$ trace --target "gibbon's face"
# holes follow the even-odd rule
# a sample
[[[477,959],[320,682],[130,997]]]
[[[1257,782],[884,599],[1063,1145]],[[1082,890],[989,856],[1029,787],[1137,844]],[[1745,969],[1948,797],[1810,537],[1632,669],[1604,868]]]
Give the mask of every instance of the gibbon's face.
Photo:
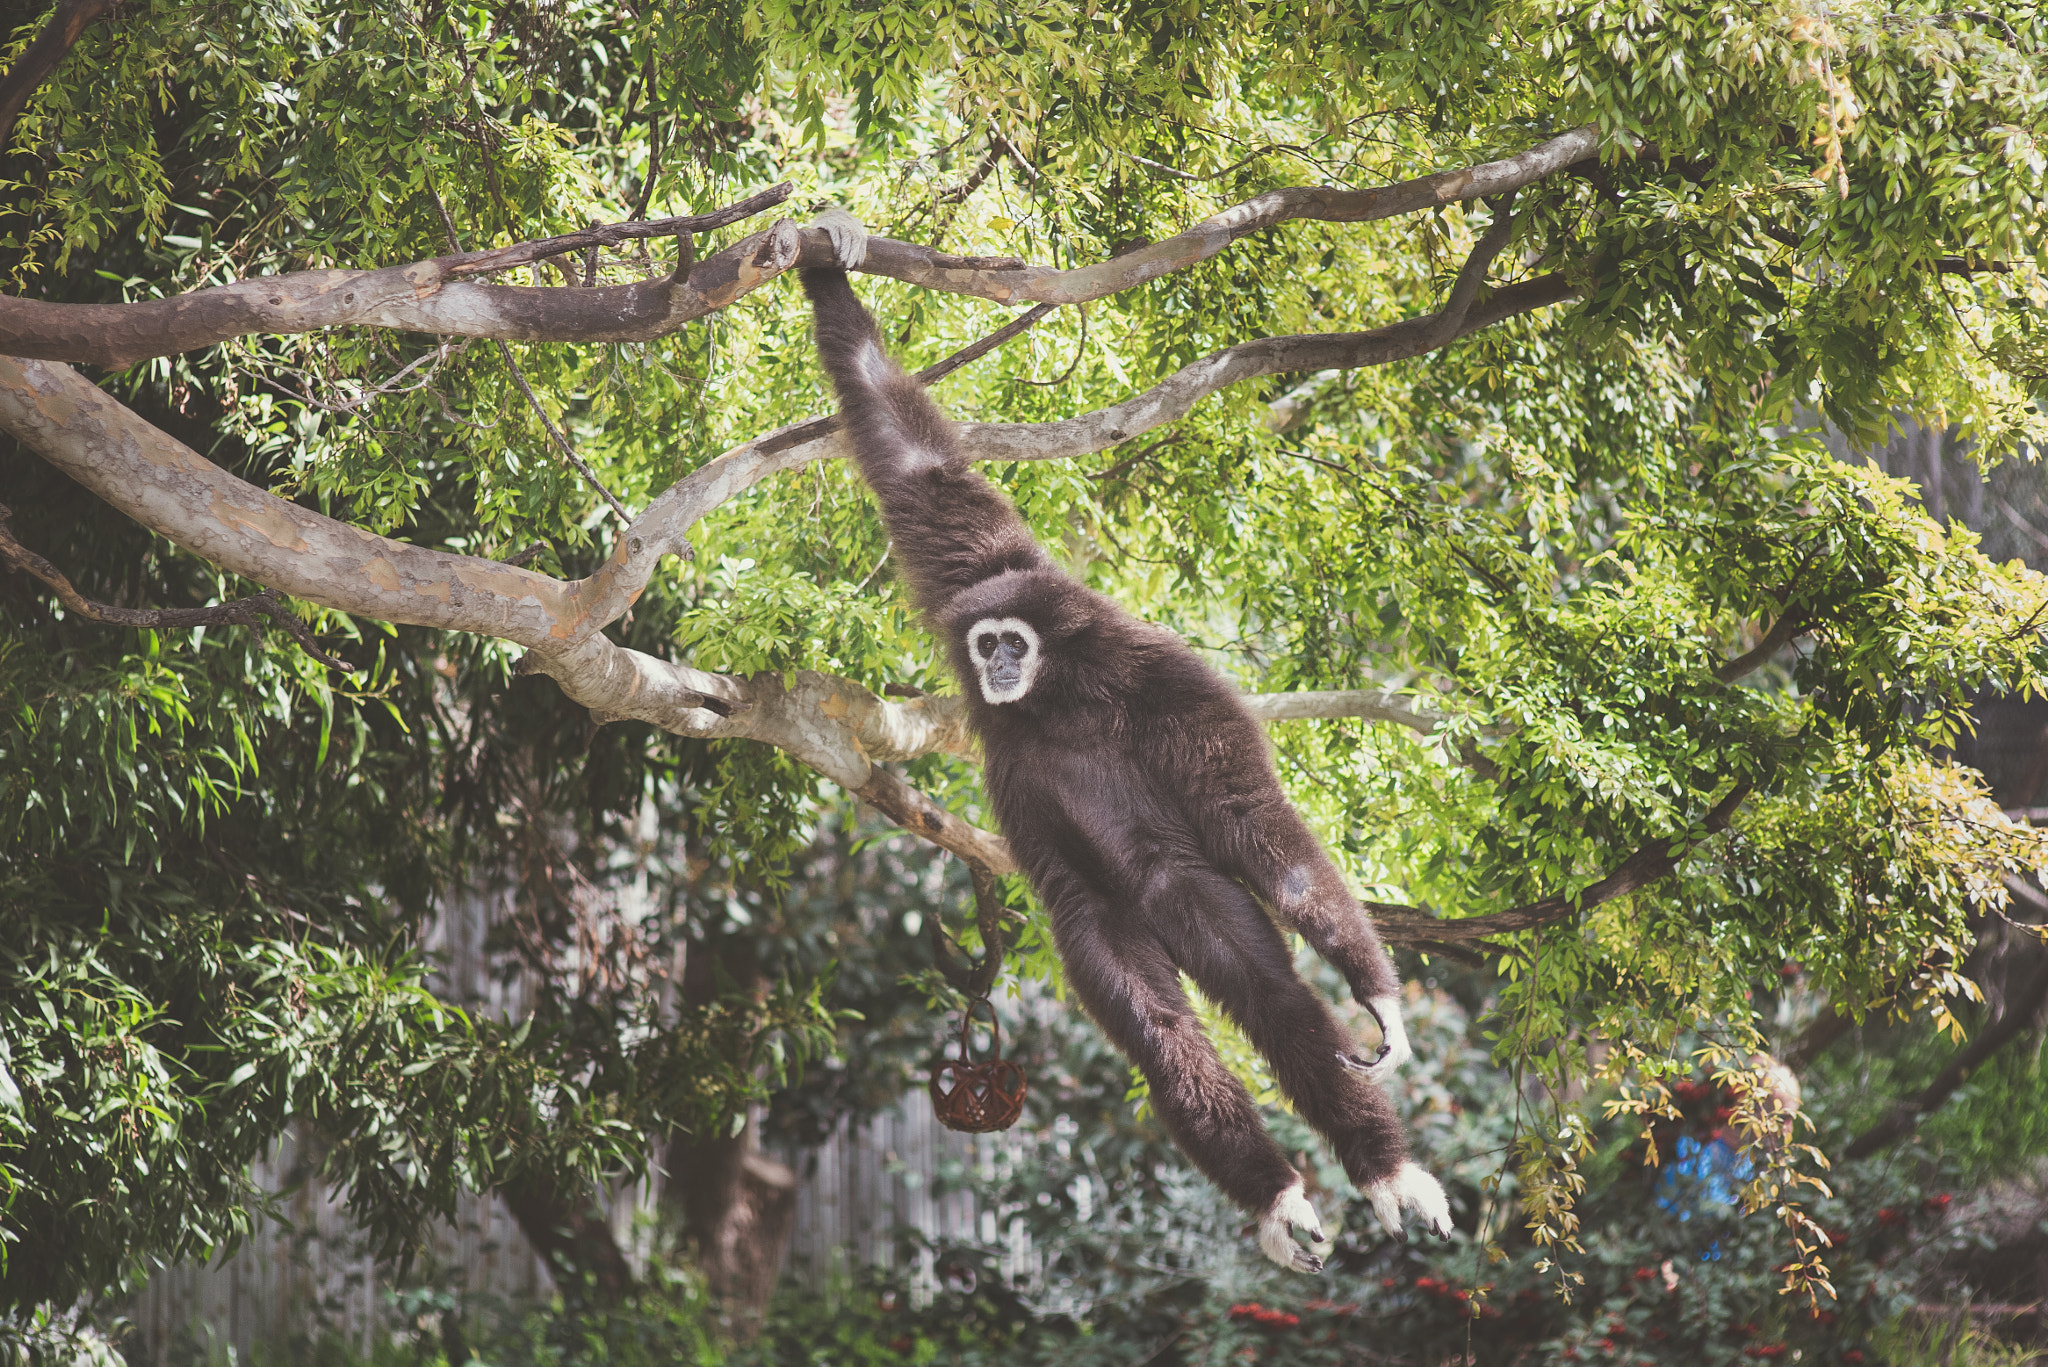
[[[984,699],[991,704],[1013,703],[1025,697],[1031,687],[1042,658],[1042,647],[1039,634],[1030,624],[1018,617],[992,617],[978,620],[967,631],[968,646]]]

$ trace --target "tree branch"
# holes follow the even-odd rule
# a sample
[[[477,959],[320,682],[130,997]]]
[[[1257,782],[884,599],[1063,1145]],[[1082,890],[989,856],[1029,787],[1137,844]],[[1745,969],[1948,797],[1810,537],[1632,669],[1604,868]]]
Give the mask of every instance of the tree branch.
[[[321,270],[262,277],[164,299],[122,304],[63,304],[0,295],[0,351],[21,357],[89,363],[113,370],[251,334],[294,334],[351,324],[486,339],[595,343],[651,341],[732,302],[795,264],[801,245],[798,227],[785,219],[696,264],[682,281],[669,277],[595,289],[483,285],[461,278],[480,269],[504,269],[500,253],[462,253],[378,270]],[[525,247],[587,238],[589,230]],[[775,193],[771,190],[733,207],[732,212]],[[493,258],[494,264],[476,267],[477,258]]]
[[[293,612],[283,604],[274,588],[224,603],[191,609],[128,609],[105,604],[86,598],[51,562],[22,545],[11,533],[12,509],[0,503],[0,562],[49,586],[66,609],[85,619],[108,625],[169,630],[216,624],[259,626],[266,617],[284,630],[304,651],[325,666],[350,673],[356,667],[327,653]]]
[[[1288,187],[1266,192],[1198,223],[1176,235],[1095,264],[1070,270],[1024,265],[1002,269],[885,238],[871,238],[862,270],[931,289],[976,296],[1008,304],[1032,303],[1075,304],[1105,297],[1215,256],[1241,237],[1293,220],[1364,222],[1392,218],[1452,203],[1505,195],[1598,154],[1601,138],[1590,125],[1555,137],[1514,157],[1413,179],[1379,189],[1358,191],[1327,187]],[[806,231],[804,264],[830,264],[834,257],[822,231]]]
[[[1943,1068],[1921,1093],[1895,1107],[1891,1113],[1853,1140],[1844,1151],[1844,1157],[1853,1160],[1869,1156],[1913,1131],[1925,1116],[1932,1113],[1984,1063],[2011,1040],[2033,1025],[2048,997],[2048,955],[2043,955],[2019,992],[2010,999],[2003,1014],[1983,1027]]]
[[[1564,920],[1585,909],[1640,890],[1671,874],[1690,846],[1673,853],[1670,840],[1659,840],[1637,850],[1610,874],[1570,896],[1554,896],[1504,911],[1465,918],[1435,919],[1417,907],[1367,902],[1383,940],[1418,948],[1468,948],[1487,938],[1535,929]],[[1735,786],[1707,815],[1702,825],[1709,836],[1726,830],[1734,812],[1751,791],[1749,784]]]
[[[599,631],[636,598],[662,548],[650,508],[603,570],[574,584],[478,557],[445,554],[378,537],[277,498],[234,478],[133,414],[66,366],[0,356],[0,426],[137,521],[235,572],[316,603],[389,621],[498,636],[530,647],[521,671],[547,674],[601,722],[635,718],[687,737],[758,740],[779,747],[920,835],[995,874],[1014,870],[1014,861],[1001,838],[962,822],[879,765],[928,753],[974,754],[958,698],[885,699],[852,681],[801,671],[788,683],[778,671],[743,679],[696,670],[616,645]],[[1560,921],[1586,907],[1639,889],[1672,872],[1678,860],[1661,841],[1637,852],[1611,874],[1577,894],[1478,917],[1439,921],[1410,906],[1374,906],[1387,942],[1468,955],[1479,941]],[[1264,720],[1348,716],[1388,721],[1428,734],[1436,724],[1375,691],[1255,695],[1246,704]],[[1719,832],[1748,790],[1738,787],[1708,815],[1704,829]],[[776,459],[775,433],[748,446],[762,462]],[[728,454],[725,484],[745,473]]]
[[[0,151],[4,151],[11,140],[13,127],[35,90],[53,73],[87,28],[116,8],[116,0],[61,0],[42,29],[0,81]]]
[[[1739,656],[1730,659],[1714,671],[1714,677],[1720,682],[1731,683],[1759,668],[1766,663],[1794,638],[1806,630],[1803,615],[1796,610],[1786,610],[1777,620],[1756,646]]]
[[[370,271],[314,271],[262,277],[166,299],[114,305],[74,305],[0,296],[0,351],[29,358],[86,362],[114,369],[253,333],[288,334],[351,324],[502,340],[621,342],[650,341],[733,301],[794,265],[835,265],[837,254],[824,233],[783,220],[697,265],[683,283],[661,280],[597,289],[481,285],[464,278],[598,243],[698,230],[754,214],[788,196],[784,184],[710,215],[591,229],[487,252],[464,253]],[[881,237],[870,238],[862,270],[934,289],[1012,303],[1067,304],[1104,297],[1215,256],[1240,237],[1295,219],[1363,223],[1457,202],[1505,194],[1597,154],[1600,138],[1591,127],[1574,130],[1510,158],[1366,191],[1294,186],[1265,193],[1164,240],[1087,267],[1068,270],[1031,266],[1011,258],[960,257]]]
[[[574,449],[564,432],[559,428],[538,399],[506,343],[500,341],[495,344],[509,372],[553,443],[589,486],[605,499],[622,524],[631,524],[632,516],[625,504],[599,478]]]
[[[662,493],[622,535],[609,562],[585,579],[568,584],[515,566],[411,546],[328,519],[236,479],[136,416],[69,368],[41,360],[0,357],[0,427],[146,526],[250,579],[319,604],[388,621],[498,636],[529,648],[521,670],[547,674],[601,721],[635,718],[690,737],[753,739],[776,745],[925,837],[994,873],[1015,867],[1003,842],[953,817],[876,764],[937,750],[972,754],[957,700],[886,701],[847,681],[803,673],[788,685],[778,673],[740,680],[670,663],[616,645],[600,633],[640,596],[663,554],[687,552],[686,532],[707,512],[770,474],[843,452],[836,417],[794,424],[733,449]],[[1494,322],[1569,297],[1562,274],[1509,286],[1475,303],[1486,269],[1511,229],[1504,209],[1465,264],[1443,310],[1368,332],[1265,339],[1219,351],[1120,406],[1047,424],[965,425],[961,444],[972,458],[1044,459],[1096,451],[1178,417],[1217,388],[1262,374],[1379,364],[1419,355]],[[1542,156],[1376,192],[1315,192],[1325,216],[1373,217],[1423,193],[1468,198],[1513,176],[1544,174]],[[798,231],[786,220],[703,263],[689,276],[693,286],[710,270],[731,298],[794,263],[800,255]],[[1272,719],[1340,714],[1391,721],[1428,734],[1436,724],[1378,695],[1332,693],[1253,704]],[[427,303],[444,309],[452,292],[488,288],[442,282],[484,254],[459,252],[431,264]],[[1047,304],[919,376],[927,384],[1015,335],[1044,314]],[[279,279],[302,283],[317,275],[357,309],[356,281],[393,272],[324,272]],[[617,290],[523,291],[579,301]],[[527,245],[572,250],[587,234]],[[246,297],[249,282],[200,295]],[[7,301],[0,301],[0,339],[5,336]]]
[[[1562,272],[1501,288],[1466,309],[1462,322],[1446,337],[1435,325],[1436,313],[1363,332],[1307,335],[1263,339],[1220,350],[1124,402],[1092,413],[1044,423],[960,424],[960,448],[976,460],[1035,460],[1069,458],[1103,450],[1185,416],[1202,398],[1230,385],[1265,375],[1331,368],[1359,368],[1409,359],[1510,317],[1563,301],[1577,291]],[[699,519],[763,479],[823,459],[847,455],[836,415],[793,423],[727,450],[650,501],[632,532],[650,544],[679,541]],[[945,361],[918,376],[940,374]]]
[[[1839,1008],[1830,1002],[1813,1018],[1788,1047],[1778,1055],[1780,1063],[1796,1074],[1802,1072],[1823,1055],[1854,1026],[1854,1019],[1847,1010]]]

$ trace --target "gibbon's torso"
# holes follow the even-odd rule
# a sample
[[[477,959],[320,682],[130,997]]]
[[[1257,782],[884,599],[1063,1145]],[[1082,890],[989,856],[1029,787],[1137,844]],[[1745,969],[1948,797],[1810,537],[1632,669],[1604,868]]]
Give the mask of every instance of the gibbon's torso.
[[[1229,686],[1170,631],[1131,618],[1111,600],[1089,592],[1095,611],[1088,627],[1055,645],[1059,657],[1028,696],[1014,703],[991,704],[978,697],[973,670],[957,658],[972,725],[983,741],[989,799],[1023,869],[1043,895],[1051,882],[1076,876],[1095,894],[1127,908],[1142,904],[1160,872],[1198,859],[1234,876],[1232,850],[1219,850],[1194,813],[1225,811],[1249,817],[1269,803],[1282,801],[1263,734]]]

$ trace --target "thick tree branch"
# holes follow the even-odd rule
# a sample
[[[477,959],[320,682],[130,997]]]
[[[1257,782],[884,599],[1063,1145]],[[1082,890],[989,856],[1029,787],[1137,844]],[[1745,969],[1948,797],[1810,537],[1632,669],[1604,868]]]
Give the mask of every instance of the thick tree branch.
[[[595,343],[648,341],[727,305],[793,265],[802,246],[798,226],[785,219],[700,262],[680,282],[670,277],[595,289],[485,285],[466,280],[477,258],[495,258],[499,253],[463,253],[377,270],[325,270],[261,277],[160,300],[108,305],[62,304],[0,295],[0,352],[31,358],[83,362],[114,369],[252,334],[291,334],[352,325],[488,339]]]
[[[992,873],[1016,867],[1004,842],[948,813],[879,765],[932,752],[973,754],[958,699],[889,700],[847,680],[802,671],[788,684],[776,671],[741,679],[670,663],[617,645],[599,632],[638,596],[660,546],[644,515],[604,571],[571,584],[497,562],[440,553],[378,537],[276,498],[231,476],[133,414],[64,365],[0,357],[0,426],[144,525],[239,574],[317,603],[385,620],[496,636],[529,646],[522,670],[547,674],[602,722],[635,718],[687,737],[753,739],[775,745],[921,835]],[[1436,920],[1411,907],[1376,906],[1388,942],[1464,954],[1486,938],[1540,927],[1668,876],[1678,861],[1663,842],[1645,848],[1581,893],[1474,918]],[[1345,715],[1385,720],[1427,733],[1435,724],[1375,692],[1254,696],[1250,709],[1268,720]],[[1707,817],[1705,830],[1720,831],[1748,790],[1738,787]],[[751,445],[776,459],[774,434]]]
[[[801,230],[787,219],[696,265],[683,283],[665,279],[600,289],[482,285],[464,278],[603,242],[705,229],[756,213],[787,196],[788,186],[778,186],[714,214],[592,229],[487,252],[462,253],[374,271],[315,271],[262,277],[166,299],[115,305],[71,305],[0,296],[0,350],[18,356],[120,367],[254,333],[286,334],[351,324],[491,339],[572,342],[649,341],[730,303],[795,264],[834,265],[837,255],[821,229]],[[1449,203],[1500,196],[1597,154],[1599,134],[1583,127],[1505,160],[1434,174],[1373,191],[1294,186],[1257,196],[1158,243],[1073,271],[1030,266],[1010,258],[959,257],[881,237],[871,238],[862,269],[929,288],[1016,304],[1076,304],[1115,293],[1215,256],[1240,237],[1294,219],[1360,223],[1407,214]]]
[[[584,580],[567,583],[515,566],[470,556],[446,554],[378,536],[298,506],[235,478],[145,421],[64,365],[0,356],[0,427],[115,507],[188,550],[273,589],[319,604],[386,621],[498,636],[538,650],[564,651],[590,639],[632,606],[668,545],[625,533],[607,563]]]
[[[600,633],[642,593],[662,555],[686,551],[685,533],[701,516],[769,474],[843,452],[833,417],[795,424],[732,450],[666,491],[622,535],[608,564],[584,580],[566,583],[510,565],[411,546],[328,519],[239,481],[130,412],[65,365],[0,356],[0,426],[112,504],[183,546],[281,592],[381,620],[498,636],[529,648],[521,669],[548,674],[600,720],[635,718],[687,736],[753,739],[776,745],[907,826],[991,873],[1014,867],[1004,843],[948,814],[877,764],[933,751],[972,754],[957,701],[940,698],[891,703],[845,680],[807,674],[736,679],[677,665],[617,646]],[[1564,299],[1571,291],[1561,275],[1525,282],[1476,300],[1488,264],[1508,239],[1509,219],[1500,209],[1438,312],[1366,333],[1266,339],[1223,350],[1112,409],[1056,423],[1006,426],[971,424],[962,429],[966,453],[977,458],[1048,458],[1092,452],[1179,417],[1203,397],[1233,382],[1265,374],[1371,365],[1419,355],[1502,318]],[[1376,694],[1324,694],[1253,703],[1272,719],[1337,714],[1388,720],[1428,734],[1436,723]],[[719,262],[766,278],[797,260],[797,231],[786,221],[703,264],[691,280]],[[1042,307],[920,376],[928,383],[1026,328],[1046,310]],[[434,264],[438,281],[484,254],[457,253]],[[581,290],[539,292],[586,299],[609,291]],[[1444,193],[1499,182],[1467,177]],[[538,246],[573,249],[579,234]],[[442,302],[450,290],[485,288],[435,283]],[[1541,158],[1517,172],[1541,173]],[[1345,213],[1372,217],[1356,202]]]
[[[0,81],[0,151],[4,151],[11,140],[13,127],[35,90],[53,73],[87,28],[116,8],[116,0],[61,0],[41,31]]]
[[[553,676],[569,696],[604,719],[633,717],[684,735],[757,739],[781,747],[836,782],[985,869],[1005,871],[1009,855],[994,838],[943,814],[936,832],[923,817],[937,809],[876,767],[874,762],[937,750],[968,751],[964,728],[944,698],[890,703],[844,681],[802,675],[793,691],[776,676],[744,681],[676,665],[617,646],[600,633],[639,598],[663,554],[684,552],[687,530],[707,512],[770,474],[843,452],[833,417],[795,424],[731,450],[666,491],[620,536],[614,555],[593,575],[570,584],[511,565],[407,545],[321,516],[236,479],[132,413],[65,365],[0,356],[0,426],[110,503],[183,547],[283,593],[380,620],[498,636],[529,648],[526,668]],[[1498,290],[1447,326],[1443,312],[1363,333],[1270,339],[1224,350],[1113,409],[1051,424],[965,427],[962,445],[976,458],[1048,458],[1094,451],[1182,415],[1209,392],[1257,374],[1381,363],[1417,354],[1504,317],[1563,299],[1570,292],[1561,275]],[[1433,723],[1384,700],[1341,694],[1346,712],[1427,730]],[[1273,717],[1310,715],[1314,703],[1274,704]],[[987,342],[990,346],[1032,322],[1028,314]],[[1463,304],[1473,291],[1453,288],[1453,304]],[[1483,272],[1484,260],[1461,274],[1470,281]],[[777,249],[781,270],[795,252]]]

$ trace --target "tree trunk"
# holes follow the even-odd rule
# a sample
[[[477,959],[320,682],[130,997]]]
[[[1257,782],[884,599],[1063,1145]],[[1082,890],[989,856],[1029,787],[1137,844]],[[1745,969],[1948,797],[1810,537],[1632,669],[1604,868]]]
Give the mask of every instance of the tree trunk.
[[[722,1302],[730,1330],[744,1342],[756,1334],[778,1278],[781,1261],[793,1232],[798,1179],[791,1168],[759,1151],[756,1120],[752,1116],[739,1135],[700,1141],[685,1135],[676,1135],[666,1148],[667,1199],[679,1217],[678,1225],[709,1287]]]
[[[797,1181],[792,1169],[761,1152],[759,1145],[760,1107],[753,1107],[738,1135],[706,1136],[675,1132],[663,1152],[667,1180],[662,1200],[683,1243],[706,1278],[709,1290],[722,1302],[728,1329],[742,1342],[756,1336],[794,1226]],[[692,945],[681,982],[684,1000],[699,1005],[714,999],[721,989],[748,992],[761,986],[762,974],[752,945],[743,941]]]
[[[566,1192],[544,1177],[530,1177],[506,1188],[503,1193],[508,1209],[532,1247],[542,1257],[565,1300],[607,1306],[620,1304],[634,1287],[636,1279],[594,1197],[586,1190]]]

